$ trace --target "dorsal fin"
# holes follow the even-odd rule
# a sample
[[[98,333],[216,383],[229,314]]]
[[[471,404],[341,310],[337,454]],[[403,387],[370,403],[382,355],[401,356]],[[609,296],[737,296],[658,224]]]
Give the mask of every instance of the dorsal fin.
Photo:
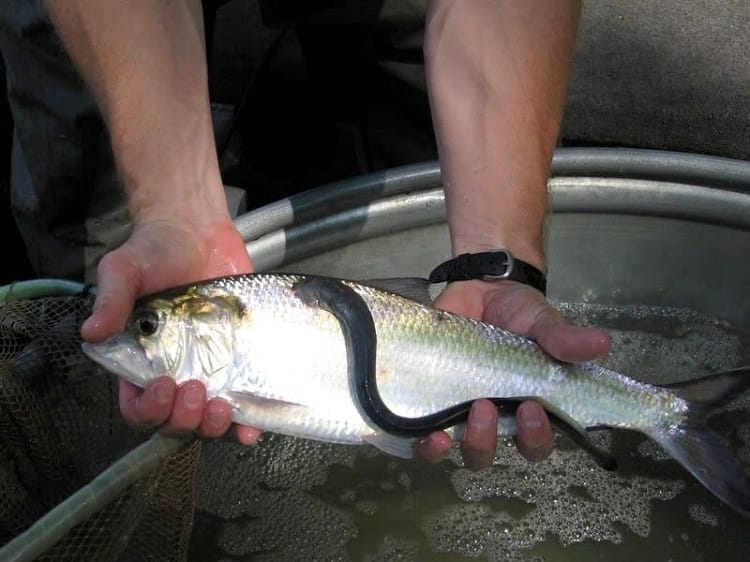
[[[433,300],[429,291],[431,284],[429,280],[418,277],[408,277],[406,278],[386,278],[363,280],[362,284],[387,292],[392,293],[428,306],[432,306]]]

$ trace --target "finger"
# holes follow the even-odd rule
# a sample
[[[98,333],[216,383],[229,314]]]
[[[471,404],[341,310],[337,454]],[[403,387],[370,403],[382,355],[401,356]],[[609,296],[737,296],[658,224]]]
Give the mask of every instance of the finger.
[[[237,425],[235,431],[237,439],[241,444],[246,445],[252,445],[258,442],[262,435],[262,431],[256,428],[246,427],[248,426]]]
[[[206,395],[205,386],[200,381],[189,381],[178,387],[172,410],[162,429],[163,434],[178,435],[189,433],[196,430],[199,426],[203,418]]]
[[[156,379],[144,390],[122,379],[119,379],[119,400],[120,410],[124,419],[132,425],[153,426],[163,423],[169,415],[175,398],[176,386],[173,380],[167,376]]]
[[[414,448],[416,457],[425,462],[431,464],[440,462],[450,450],[452,446],[452,441],[449,435],[441,430],[430,434],[416,444]]]
[[[481,399],[474,402],[468,417],[466,431],[461,443],[462,454],[466,465],[473,470],[479,470],[489,467],[493,462],[497,444],[497,431],[498,413],[494,404],[486,399]]]
[[[199,428],[199,433],[202,437],[209,438],[217,438],[224,434],[229,428],[231,424],[232,411],[231,407],[225,400],[219,399],[211,399],[205,406]]]
[[[562,361],[578,363],[598,359],[607,355],[611,348],[611,340],[608,334],[603,330],[596,328],[572,326],[566,323],[555,315],[542,313],[531,328],[529,336],[535,340],[552,356]]]
[[[517,411],[518,434],[516,438],[516,444],[519,451],[525,458],[531,461],[539,461],[549,457],[554,447],[554,437],[547,416],[543,409],[537,402],[527,401],[521,404]]]
[[[134,264],[130,255],[125,249],[119,249],[105,255],[100,262],[97,271],[97,280],[96,297],[91,316],[84,323],[81,328],[82,337],[86,340],[94,342],[103,340],[115,334],[123,328],[135,301],[140,285],[141,280],[140,269]]]
[[[578,362],[589,361],[600,358],[608,354],[611,348],[611,340],[606,332],[597,328],[587,328],[570,325],[562,314],[551,306],[541,293],[527,286],[513,282],[497,285],[496,290],[487,293],[487,301],[485,307],[484,320],[535,340],[552,356],[565,362]]]

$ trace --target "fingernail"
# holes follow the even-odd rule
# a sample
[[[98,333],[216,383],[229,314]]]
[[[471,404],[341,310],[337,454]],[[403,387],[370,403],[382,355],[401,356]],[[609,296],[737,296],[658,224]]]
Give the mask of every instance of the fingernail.
[[[536,407],[527,407],[519,408],[518,415],[520,423],[525,429],[538,429],[542,424],[540,413]]]
[[[427,446],[431,447],[435,445],[436,443],[436,439],[434,434],[430,434],[425,437],[421,439],[418,443],[419,446]]]
[[[211,410],[213,409],[209,409],[206,413],[206,419],[207,423],[211,428],[216,429],[220,429],[224,424],[224,417],[223,412]]]
[[[80,331],[84,339],[88,339],[97,338],[99,333],[101,332],[102,323],[93,315],[86,319],[81,326]]]
[[[156,400],[158,404],[163,405],[171,403],[173,399],[172,390],[170,386],[166,384],[161,384],[157,383],[155,393]]]
[[[492,413],[487,408],[479,407],[470,409],[469,419],[468,417],[469,424],[478,429],[486,429],[492,425]]]
[[[196,410],[203,406],[204,398],[204,393],[201,388],[191,386],[185,390],[182,399],[183,404],[187,409],[192,410]]]

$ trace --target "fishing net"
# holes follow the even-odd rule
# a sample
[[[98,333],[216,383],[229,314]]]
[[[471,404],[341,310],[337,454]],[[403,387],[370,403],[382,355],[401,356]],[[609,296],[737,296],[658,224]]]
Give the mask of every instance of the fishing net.
[[[93,364],[80,351],[79,326],[90,312],[91,296],[43,298],[0,304],[0,544],[5,544],[149,436],[126,425],[117,411],[117,380]],[[127,488],[96,514],[72,529],[67,536],[44,554],[40,560],[182,560],[186,557],[188,537],[193,522],[194,484],[201,443],[195,439],[186,444],[154,470]]]

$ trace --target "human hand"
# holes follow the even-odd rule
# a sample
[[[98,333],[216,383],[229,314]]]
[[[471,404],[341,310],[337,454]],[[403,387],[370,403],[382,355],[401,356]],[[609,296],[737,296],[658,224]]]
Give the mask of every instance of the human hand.
[[[83,338],[89,341],[100,341],[114,335],[124,327],[137,297],[186,282],[251,271],[252,265],[241,237],[227,216],[218,216],[209,220],[188,222],[169,218],[137,221],[130,237],[123,245],[105,255],[100,262],[97,271],[97,292],[92,314],[83,325],[81,331]],[[217,437],[225,433],[231,425],[231,406],[219,398],[206,402],[205,386],[198,381],[189,381],[178,388],[173,379],[165,376],[155,380],[144,390],[120,378],[119,401],[122,415],[129,423],[139,426],[161,426],[163,433],[182,434],[197,430],[203,437]],[[236,436],[243,444],[252,444],[260,438],[260,430],[236,425]]]
[[[510,331],[533,339],[550,355],[562,361],[579,362],[594,360],[607,354],[612,346],[609,336],[601,329],[579,327],[568,324],[562,315],[549,304],[542,293],[526,285],[512,281],[487,282],[477,280],[449,284],[434,304],[438,307],[502,327]],[[462,444],[462,454],[467,465],[475,471],[490,466],[494,457],[497,441],[497,408],[487,400],[477,400],[472,406]],[[542,460],[550,454],[555,444],[547,415],[537,402],[527,401],[519,406],[517,413],[518,433],[516,441],[519,452],[530,461]],[[434,432],[417,445],[417,456],[428,462],[435,462],[441,459],[451,447],[451,438],[444,432]]]

